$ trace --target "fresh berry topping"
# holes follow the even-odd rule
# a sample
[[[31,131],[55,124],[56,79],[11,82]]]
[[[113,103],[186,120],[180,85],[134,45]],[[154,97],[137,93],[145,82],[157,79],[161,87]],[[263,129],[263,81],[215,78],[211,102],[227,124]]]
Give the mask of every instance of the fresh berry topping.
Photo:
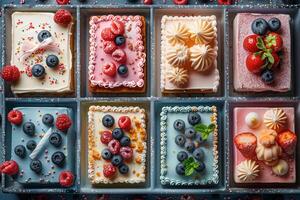
[[[188,158],[188,154],[184,151],[179,151],[181,152],[178,152],[177,156],[177,160],[180,162],[182,162]]]
[[[126,41],[126,38],[124,36],[120,35],[119,35],[115,37],[115,44],[118,46],[124,45]]]
[[[124,134],[122,130],[123,129],[117,128],[116,128],[112,131],[112,135],[114,139],[119,140],[124,136]]]
[[[252,158],[252,157],[257,154],[255,152],[257,144],[257,140],[256,136],[252,133],[248,132],[243,132],[245,133],[240,133],[235,136],[234,139],[234,143],[238,150],[242,153],[244,157],[248,158]]]
[[[38,41],[41,42],[42,42],[48,38],[50,38],[52,36],[50,32],[47,30],[43,30],[39,32],[38,35]]]
[[[263,65],[264,67],[265,61],[266,60],[263,60],[261,55],[253,53],[251,54],[249,54],[246,59],[246,66],[249,71],[253,73],[259,73],[262,69]]]
[[[61,131],[64,132],[65,132],[70,128],[72,124],[72,120],[70,118],[67,114],[61,114],[57,116],[56,121],[56,128]]]
[[[68,26],[72,21],[72,17],[71,13],[67,10],[63,9],[60,9],[55,13],[54,18],[55,23],[56,23],[63,26]]]
[[[36,173],[38,174],[42,171],[43,165],[42,167],[42,162],[39,160],[32,160],[30,164],[30,169]]]
[[[129,170],[129,167],[125,164],[121,164],[118,168],[120,173],[123,174],[128,174]]]
[[[56,132],[53,132],[49,137],[49,143],[56,147],[59,147],[62,143],[62,138],[60,134]]]
[[[191,125],[195,125],[201,122],[201,118],[199,114],[196,112],[191,112],[193,113],[189,113],[188,116],[188,121]]]
[[[118,154],[120,150],[121,147],[119,141],[114,139],[112,140],[108,143],[108,148],[110,152],[114,155]]]
[[[173,0],[173,3],[179,5],[183,5],[188,4],[188,0]]]
[[[121,63],[125,63],[127,58],[126,53],[121,49],[116,49],[112,54],[112,58],[117,62]]]
[[[116,166],[115,168],[112,164],[108,163],[110,164],[104,164],[103,169],[103,175],[107,178],[112,178],[116,173]]]
[[[103,51],[107,54],[112,54],[117,48],[117,47],[114,41],[104,41],[103,44]]]
[[[272,52],[272,54],[271,54],[274,60],[274,62],[275,63],[271,64],[272,69],[273,69],[279,66],[280,62],[280,58],[276,52]]]
[[[280,35],[276,33],[272,32],[270,32],[264,39],[265,44],[266,48],[271,49],[276,52],[280,51],[281,50],[283,45],[283,41]]]
[[[22,123],[23,119],[23,117],[22,112],[21,112],[17,110],[13,110],[9,112],[8,115],[8,121],[13,124],[18,125],[20,125]]]
[[[268,69],[266,69],[262,72],[261,77],[262,81],[267,84],[272,84],[274,81],[274,76],[272,71]]]
[[[65,187],[69,187],[73,185],[75,177],[74,176],[72,172],[70,171],[62,171],[59,176],[59,182],[61,186]]]
[[[130,147],[126,146],[128,147],[121,147],[120,152],[120,154],[124,160],[131,160],[133,156],[133,151]]]
[[[197,133],[199,134],[196,134],[195,141],[196,142],[200,144],[204,142],[202,137],[201,134]]]
[[[36,64],[32,67],[31,71],[32,75],[37,78],[44,78],[45,74],[45,70],[44,66],[43,66],[40,64]]]
[[[103,144],[107,144],[113,139],[111,131],[104,131],[102,132],[101,133],[100,140]]]
[[[17,145],[14,149],[15,154],[21,158],[24,158],[26,155],[26,150],[24,146],[22,145]]]
[[[175,138],[175,143],[179,146],[183,147],[186,141],[186,137],[185,139],[184,135],[177,135]]]
[[[182,176],[185,175],[185,168],[183,164],[181,163],[179,163],[176,167],[176,172],[177,174]]]
[[[115,37],[115,36],[111,30],[110,28],[104,28],[101,33],[101,36],[103,40],[108,41],[114,41]]]
[[[123,136],[120,140],[121,147],[122,146],[129,146],[131,143],[131,141],[129,137],[127,136]]]
[[[271,18],[268,22],[269,27],[270,31],[276,32],[277,31],[281,28],[281,22],[278,18],[274,17],[275,18]]]
[[[184,133],[187,138],[194,138],[196,134],[196,132],[194,128],[192,127],[188,128],[187,128]]]
[[[58,151],[54,153],[53,154],[51,157],[52,162],[58,166],[61,167],[64,165],[65,161],[65,156],[63,152]]]
[[[109,150],[109,149],[106,148],[102,150],[101,155],[104,160],[110,160],[112,158],[112,154]]]
[[[276,138],[277,143],[278,143],[287,154],[291,155],[295,152],[297,141],[297,135],[293,132],[289,130],[287,130],[278,134]]]
[[[18,81],[20,77],[20,73],[19,69],[15,66],[11,66],[7,65],[2,68],[1,76],[3,80],[11,83]]]
[[[269,28],[268,24],[266,20],[262,18],[258,18],[256,19],[252,22],[251,29],[252,27],[252,32],[259,35],[265,35],[267,32]]]
[[[119,155],[114,155],[111,160],[112,165],[115,166],[119,166],[121,164],[123,160],[121,156]]]
[[[206,167],[204,162],[200,161],[198,161],[199,166],[195,169],[198,173],[200,173],[204,171]]]
[[[184,146],[185,146],[185,148],[188,152],[192,153],[193,152],[195,148],[195,144],[193,142],[189,141],[187,141]]]
[[[185,128],[185,122],[183,120],[179,119],[178,119],[174,121],[173,126],[175,130],[183,132]]]
[[[42,118],[42,122],[46,125],[50,125],[48,126],[53,125],[54,119],[54,117],[50,114],[44,114]]]
[[[54,68],[58,66],[59,62],[59,60],[57,56],[55,55],[49,55],[48,57],[47,55],[46,62],[47,66],[51,68]]]
[[[125,64],[121,64],[121,66],[120,64],[117,70],[118,74],[123,77],[126,77],[128,74],[128,68]]]
[[[195,159],[199,161],[203,160],[204,156],[204,151],[200,148],[198,148],[194,150],[193,155]]]
[[[57,4],[61,5],[65,5],[70,3],[70,0],[56,0]]]
[[[17,163],[13,160],[9,160],[11,161],[6,161],[0,165],[0,173],[1,173],[12,176],[13,175],[17,174],[19,172],[19,168]]]
[[[118,35],[123,35],[125,30],[125,26],[123,22],[119,21],[112,21],[111,26],[111,30],[113,34]]]
[[[33,151],[36,147],[37,145],[35,141],[33,140],[29,140],[26,145],[27,149]]]
[[[102,68],[103,73],[107,75],[107,76],[114,77],[116,74],[116,67],[114,63],[110,62],[111,63],[105,63],[103,66],[103,70]]]
[[[110,128],[114,125],[115,121],[113,117],[113,116],[106,114],[108,115],[106,115],[102,118],[102,122],[103,126],[107,127],[105,128]]]
[[[130,130],[131,126],[131,119],[127,116],[121,116],[118,121],[118,124],[120,128],[126,130]]]
[[[233,2],[233,0],[218,0],[218,4],[221,5],[231,5]]]
[[[143,0],[144,4],[150,5],[154,2],[152,0]]]
[[[244,49],[250,52],[253,52],[254,53],[259,51],[259,48],[257,46],[257,42],[258,42],[257,38],[261,36],[255,35],[250,35],[248,36],[244,39],[243,45]]]
[[[23,129],[24,133],[30,136],[33,136],[35,133],[35,125],[31,122],[26,122],[25,124],[24,122]]]

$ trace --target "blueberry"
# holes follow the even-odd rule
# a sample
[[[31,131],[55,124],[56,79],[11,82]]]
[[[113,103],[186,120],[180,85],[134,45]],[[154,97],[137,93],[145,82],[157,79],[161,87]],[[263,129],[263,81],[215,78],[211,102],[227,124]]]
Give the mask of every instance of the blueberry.
[[[17,145],[14,149],[15,154],[21,158],[24,158],[26,155],[26,150],[24,146],[22,145]]]
[[[35,125],[31,122],[26,122],[25,124],[24,122],[23,129],[24,133],[30,136],[34,136],[35,130]]]
[[[51,158],[52,162],[58,166],[61,167],[64,165],[65,161],[65,156],[63,152],[58,151],[54,153]]]
[[[195,129],[192,127],[188,128],[187,128],[184,133],[187,138],[191,138],[195,137],[196,133]]]
[[[185,143],[185,148],[188,152],[192,153],[194,151],[195,147],[194,143],[190,141],[189,141]]]
[[[59,147],[62,143],[62,138],[60,134],[56,132],[54,132],[50,135],[49,139],[49,143],[56,147]]]
[[[270,30],[276,32],[274,31],[278,31],[281,27],[281,22],[278,18],[274,17],[275,18],[271,18],[268,22],[269,28]]]
[[[57,67],[59,63],[59,60],[57,56],[55,55],[48,55],[46,59],[46,63],[48,67],[53,68]]]
[[[179,119],[178,119],[174,121],[173,126],[175,130],[180,131],[184,131],[185,127],[185,122],[183,120]]]
[[[110,115],[106,114],[108,115],[106,115],[102,118],[102,122],[103,126],[108,127],[106,128],[110,128],[114,125],[115,121],[114,118]]]
[[[112,132],[112,137],[117,140],[120,140],[124,135],[123,131],[121,131],[123,130],[119,128],[115,128]]]
[[[32,67],[31,71],[33,76],[37,78],[43,78],[45,74],[45,68],[40,64],[36,64]]]
[[[101,155],[104,160],[110,160],[112,157],[112,153],[106,148],[102,150]]]
[[[183,176],[181,175],[185,175],[185,168],[183,164],[181,163],[179,163],[176,167],[176,172],[177,174]]]
[[[36,148],[37,145],[35,141],[33,140],[29,140],[26,145],[27,149],[28,149],[32,151]]]
[[[175,138],[175,143],[179,146],[183,147],[186,141],[186,139],[184,135],[177,135]]]
[[[46,30],[42,30],[42,31],[38,33],[38,38],[39,42],[42,42],[46,39],[50,37],[51,37],[51,33],[50,32]]]
[[[128,68],[125,64],[121,64],[118,68],[117,71],[120,76],[126,77],[128,74]]]
[[[43,168],[42,163],[40,160],[32,160],[30,164],[30,169],[36,173],[39,174],[42,170],[42,166]]]
[[[129,167],[125,164],[121,164],[118,168],[120,173],[123,174],[127,174],[129,171]]]
[[[274,80],[273,72],[270,70],[267,69],[263,71],[261,75],[261,77],[262,81],[266,83],[267,84],[272,84]]]
[[[188,158],[188,154],[184,151],[179,151],[181,152],[178,152],[177,156],[177,160],[181,162],[182,162]]]
[[[121,147],[122,146],[129,146],[131,142],[130,138],[127,136],[123,136],[120,140]]]
[[[255,19],[252,23],[251,28],[253,33],[260,35],[265,35],[267,32],[269,28],[268,24],[266,20],[262,18],[257,18],[259,19]]]
[[[111,160],[112,165],[117,166],[119,166],[122,162],[123,160],[121,156],[119,155],[114,155]]]
[[[115,43],[118,47],[119,46],[123,45],[126,41],[125,37],[121,35],[117,36],[115,38]]]
[[[193,113],[189,113],[188,116],[188,121],[191,125],[195,125],[201,122],[201,118],[199,114],[195,112],[191,112]]]
[[[199,161],[203,160],[204,156],[204,151],[202,149],[198,148],[194,150],[193,155],[195,159]]]
[[[199,134],[196,134],[195,141],[199,143],[200,144],[204,142],[202,138],[201,134],[197,133]]]
[[[53,125],[54,119],[54,117],[50,114],[45,114],[44,116],[43,114],[42,121],[45,125]]]
[[[200,161],[198,161],[199,165],[195,170],[199,173],[203,172],[204,171],[206,167],[204,162]]]

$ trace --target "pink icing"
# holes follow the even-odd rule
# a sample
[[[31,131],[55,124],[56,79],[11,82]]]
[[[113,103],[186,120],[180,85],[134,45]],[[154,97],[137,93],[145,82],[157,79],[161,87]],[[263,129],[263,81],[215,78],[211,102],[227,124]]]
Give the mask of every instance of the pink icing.
[[[110,88],[120,87],[121,86],[133,88],[134,87],[144,87],[144,72],[143,70],[146,59],[146,56],[143,42],[142,29],[143,24],[140,16],[118,16],[108,15],[106,16],[95,16],[91,17],[90,22],[90,45],[89,68],[89,79],[92,85],[101,87]],[[104,41],[101,37],[101,31],[105,28],[109,28],[112,20],[118,20],[122,21],[125,25],[125,32],[126,42],[124,46],[118,48],[122,49],[126,54],[127,58],[125,63],[128,68],[128,76],[124,77],[118,75],[111,77],[103,73],[102,68],[106,62],[107,63],[113,62],[117,67],[121,64],[114,60],[110,54],[106,54],[103,49],[103,45]]]

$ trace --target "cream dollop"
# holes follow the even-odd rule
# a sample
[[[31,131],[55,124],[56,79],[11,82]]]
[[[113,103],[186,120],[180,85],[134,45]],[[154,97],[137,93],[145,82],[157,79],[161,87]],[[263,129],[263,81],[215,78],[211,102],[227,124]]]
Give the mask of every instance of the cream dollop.
[[[183,68],[179,68],[175,67],[177,68],[171,68],[167,73],[166,77],[170,82],[179,87],[183,87],[184,86],[188,83],[189,79],[188,70],[187,70]]]
[[[189,48],[183,45],[176,45],[176,46],[168,48],[166,52],[166,58],[168,63],[174,67],[185,67],[189,60],[190,56]]]
[[[191,39],[197,44],[207,44],[214,40],[216,37],[216,29],[213,25],[211,21],[203,20],[197,20],[191,27]]]
[[[215,50],[208,45],[194,45],[194,46],[190,48],[191,66],[194,70],[201,72],[204,72],[210,69],[214,64],[215,58],[216,60],[217,53]]]
[[[254,180],[259,176],[259,171],[260,173],[259,165],[255,162],[257,161],[251,160],[244,160],[246,161],[242,161],[237,167],[237,177],[243,182],[250,182]]]
[[[285,126],[286,128],[287,120],[287,116],[285,112],[282,109],[278,108],[274,108],[265,112],[264,117],[264,123],[267,127],[276,131],[276,132],[280,132]]]
[[[174,25],[167,28],[166,33],[166,37],[169,43],[174,46],[177,44],[185,44],[185,42],[189,39],[190,35],[188,28],[183,24],[179,22],[179,23],[174,24]]]
[[[245,118],[245,122],[248,127],[252,129],[255,129],[259,127],[261,123],[261,120],[259,116],[256,112],[251,112],[247,114]]]
[[[272,168],[273,173],[279,176],[283,176],[287,174],[289,170],[289,166],[287,162],[284,160],[280,159],[278,163],[274,166]]]

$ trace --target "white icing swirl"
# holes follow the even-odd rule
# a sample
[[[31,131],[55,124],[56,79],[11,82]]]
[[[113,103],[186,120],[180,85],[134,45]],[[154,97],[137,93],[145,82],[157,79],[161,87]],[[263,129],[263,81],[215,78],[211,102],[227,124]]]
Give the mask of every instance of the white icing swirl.
[[[193,69],[200,72],[204,72],[209,70],[214,64],[215,60],[217,56],[217,52],[212,48],[208,45],[194,45],[194,46],[190,48],[191,66]]]
[[[166,37],[169,43],[174,46],[177,44],[181,44],[183,45],[189,39],[190,35],[188,28],[183,24],[179,22],[170,27],[166,30]]]
[[[259,171],[260,173],[259,165],[255,162],[257,161],[250,160],[246,160],[244,161],[243,161],[238,165],[236,171],[237,169],[237,176],[240,181],[245,182],[250,182],[254,180],[259,176]]]
[[[171,68],[167,73],[166,78],[175,85],[179,87],[181,87],[185,86],[188,82],[189,79],[188,70],[187,70],[183,68],[179,68],[175,67],[177,68]]]
[[[174,67],[185,67],[187,63],[189,60],[189,50],[186,46],[182,45],[176,45],[175,47],[171,47],[167,49],[166,56],[167,62]]]
[[[197,20],[191,28],[191,39],[197,44],[207,44],[213,41],[216,37],[216,29],[214,25],[213,27],[213,22],[205,20]]]

